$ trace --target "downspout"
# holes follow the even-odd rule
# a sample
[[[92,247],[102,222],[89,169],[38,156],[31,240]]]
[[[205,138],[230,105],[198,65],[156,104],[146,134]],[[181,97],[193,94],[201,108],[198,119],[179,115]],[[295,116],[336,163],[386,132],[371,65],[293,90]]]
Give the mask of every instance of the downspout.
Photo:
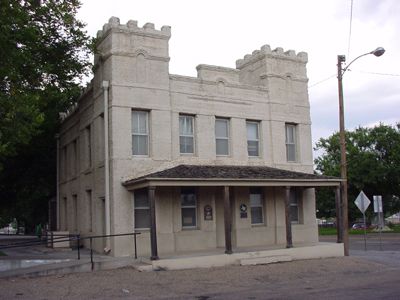
[[[108,118],[109,118],[108,113],[109,91],[109,81],[103,81],[102,83],[104,99],[104,156],[105,178],[105,220],[106,234],[107,236],[111,234],[110,209],[110,188],[109,190],[110,183],[110,179],[109,156],[109,131],[108,133],[109,128],[108,123],[109,123]],[[108,236],[106,239],[106,247],[103,252],[109,253],[111,250],[110,242],[110,238]]]
[[[57,158],[56,167],[56,222],[57,222],[56,226],[56,230],[60,231],[60,187],[59,189],[60,181],[60,160],[59,145],[60,143],[59,138],[59,134],[57,134],[55,135],[56,141],[56,160]]]

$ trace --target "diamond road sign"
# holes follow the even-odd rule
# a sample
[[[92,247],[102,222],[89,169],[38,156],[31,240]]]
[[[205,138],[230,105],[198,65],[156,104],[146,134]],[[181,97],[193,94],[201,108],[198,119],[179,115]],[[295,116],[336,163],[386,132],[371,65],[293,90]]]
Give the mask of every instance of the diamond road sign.
[[[354,202],[355,204],[363,214],[364,214],[366,210],[370,204],[371,202],[368,198],[364,193],[362,190]]]

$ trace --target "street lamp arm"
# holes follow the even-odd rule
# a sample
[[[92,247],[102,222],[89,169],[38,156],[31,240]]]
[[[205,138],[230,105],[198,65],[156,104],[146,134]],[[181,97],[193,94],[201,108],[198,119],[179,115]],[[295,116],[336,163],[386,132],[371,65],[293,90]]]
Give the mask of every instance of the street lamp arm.
[[[352,63],[356,61],[358,59],[362,57],[373,53],[373,51],[371,52],[365,53],[357,57],[350,62],[346,67],[342,69],[342,76],[345,73]]]
[[[351,61],[346,67],[342,69],[342,75],[347,71],[351,64],[360,58],[367,55],[372,54],[378,57],[384,54],[385,50],[384,48],[380,47],[379,47],[374,50],[360,55]]]

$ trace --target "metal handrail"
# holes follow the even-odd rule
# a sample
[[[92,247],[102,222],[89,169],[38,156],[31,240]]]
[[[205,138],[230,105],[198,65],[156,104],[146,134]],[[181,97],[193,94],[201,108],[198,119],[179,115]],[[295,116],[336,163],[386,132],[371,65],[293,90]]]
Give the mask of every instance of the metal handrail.
[[[4,245],[5,246],[0,246],[0,249],[14,248],[21,247],[37,245],[46,244],[50,241],[52,246],[56,243],[62,242],[73,241],[77,241],[77,248],[78,260],[80,260],[80,240],[90,239],[90,253],[91,269],[94,269],[93,253],[92,240],[98,238],[117,237],[121,236],[125,236],[134,235],[134,256],[137,260],[137,240],[136,236],[142,233],[141,232],[137,232],[118,234],[103,235],[89,236],[81,237],[80,234],[54,234],[50,231],[50,240],[48,234],[43,235],[44,239],[36,240],[26,241],[8,244]]]

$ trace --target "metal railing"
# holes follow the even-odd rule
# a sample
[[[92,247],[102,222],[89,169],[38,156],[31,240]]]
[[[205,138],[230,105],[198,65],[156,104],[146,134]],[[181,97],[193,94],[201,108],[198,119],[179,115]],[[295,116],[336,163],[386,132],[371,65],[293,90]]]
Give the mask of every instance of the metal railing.
[[[118,234],[105,235],[87,236],[82,237],[80,234],[55,234],[52,232],[47,232],[41,236],[33,235],[22,235],[25,236],[30,236],[35,239],[25,241],[12,243],[4,245],[0,245],[0,249],[14,248],[21,247],[33,246],[47,244],[45,245],[49,245],[49,242],[52,248],[55,243],[67,242],[76,241],[77,254],[77,258],[79,261],[81,257],[80,252],[81,245],[81,241],[89,239],[91,269],[94,270],[93,249],[93,239],[114,237],[127,236],[134,235],[134,258],[137,259],[137,240],[136,236],[142,233],[137,232]],[[22,236],[21,234],[16,236]]]

